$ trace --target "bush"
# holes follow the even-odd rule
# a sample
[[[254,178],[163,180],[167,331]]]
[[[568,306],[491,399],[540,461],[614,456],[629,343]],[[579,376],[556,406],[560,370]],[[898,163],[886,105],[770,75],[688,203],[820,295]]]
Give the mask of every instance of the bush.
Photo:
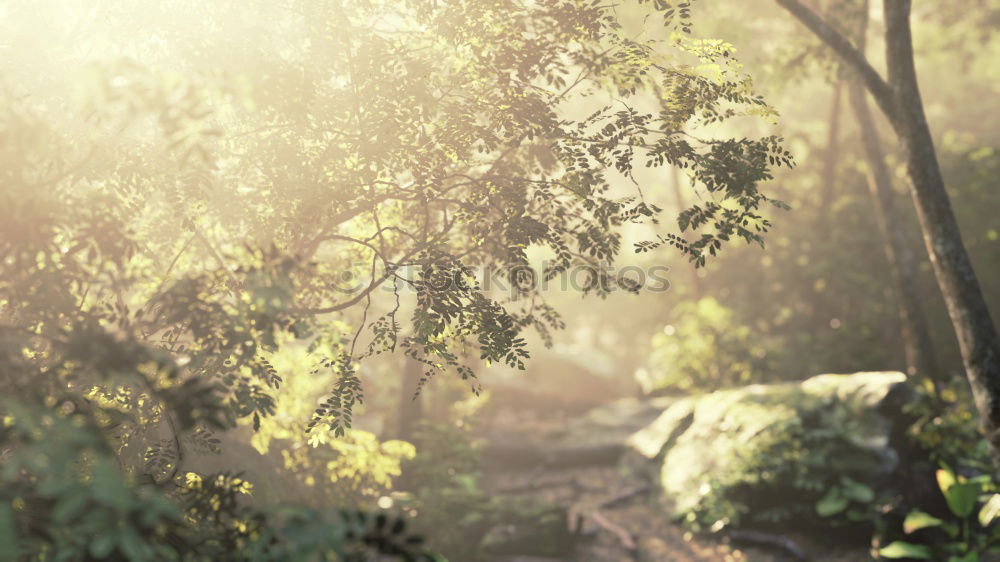
[[[74,560],[111,558],[138,561],[165,560],[299,560],[322,556],[348,561],[368,560],[377,554],[399,560],[433,560],[435,556],[424,550],[422,539],[408,532],[406,519],[383,512],[316,510],[285,505],[257,509],[243,501],[254,489],[239,473],[202,474],[187,471],[161,483],[125,473],[100,430],[81,415],[64,407],[56,412],[6,403],[7,412],[0,435],[0,450],[5,450],[0,478],[0,559],[41,559]]]
[[[647,366],[637,373],[637,378],[645,393],[666,389],[681,391],[701,389],[714,389],[775,379],[768,356],[766,339],[750,327],[736,322],[733,311],[711,298],[705,298],[698,301],[679,305],[671,315],[673,321],[653,337]]]

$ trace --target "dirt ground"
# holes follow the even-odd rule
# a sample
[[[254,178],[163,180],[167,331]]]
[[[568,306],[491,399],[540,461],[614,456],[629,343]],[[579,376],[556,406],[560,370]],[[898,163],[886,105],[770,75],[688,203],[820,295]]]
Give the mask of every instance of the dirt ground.
[[[762,547],[733,543],[726,537],[691,534],[668,517],[652,492],[624,479],[615,465],[565,467],[529,466],[515,467],[493,466],[486,473],[486,485],[494,494],[521,495],[566,509],[570,528],[581,532],[573,550],[560,558],[521,556],[497,558],[490,562],[681,562],[706,561],[729,562],[788,562],[799,559],[779,547],[771,546]],[[800,537],[780,537],[791,541],[807,555],[806,560],[814,562],[855,562],[872,559],[864,545],[836,545]],[[543,435],[566,419],[555,413],[532,412],[528,414],[522,411],[511,417],[503,416],[493,420],[492,424],[503,423],[504,434]],[[612,505],[601,505],[617,497]],[[491,434],[496,430],[484,429]]]
[[[749,547],[727,543],[728,539],[690,534],[669,519],[647,490],[636,494],[636,488],[623,485],[616,467],[581,467],[555,470],[540,469],[490,474],[490,485],[498,493],[517,493],[530,495],[535,499],[567,508],[572,526],[582,519],[582,537],[571,556],[562,559],[519,557],[496,559],[506,562],[537,562],[561,560],[577,562],[683,562],[706,561],[733,562],[784,562],[796,559],[777,548]],[[817,544],[800,537],[790,539],[805,551],[809,560],[816,562],[853,562],[870,559],[865,549],[855,546],[851,548]],[[599,513],[612,526],[616,526],[633,541],[634,546],[630,548],[619,534],[595,523],[593,515],[595,509],[606,500],[633,494],[612,506],[600,508]]]

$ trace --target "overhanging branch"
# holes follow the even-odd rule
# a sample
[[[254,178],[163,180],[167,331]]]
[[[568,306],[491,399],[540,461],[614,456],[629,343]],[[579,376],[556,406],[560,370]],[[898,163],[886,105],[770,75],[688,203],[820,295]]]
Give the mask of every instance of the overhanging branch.
[[[798,0],[775,0],[778,4],[789,12],[838,55],[847,64],[855,70],[885,115],[892,120],[896,110],[894,99],[891,88],[887,83],[868,61],[864,54],[860,51],[845,37],[811,9]]]

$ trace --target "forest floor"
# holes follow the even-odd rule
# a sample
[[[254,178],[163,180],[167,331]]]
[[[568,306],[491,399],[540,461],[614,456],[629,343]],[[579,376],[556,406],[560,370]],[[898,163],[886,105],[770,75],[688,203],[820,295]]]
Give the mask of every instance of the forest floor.
[[[719,561],[780,562],[801,560],[780,547],[770,546],[764,547],[730,543],[727,537],[691,534],[670,518],[651,491],[626,480],[615,464],[578,466],[508,466],[494,463],[486,472],[486,486],[492,493],[529,497],[533,500],[565,509],[570,528],[579,527],[580,537],[571,551],[558,558],[530,556],[511,556],[495,558],[492,562],[657,562]],[[557,411],[520,411],[495,415],[488,427],[481,428],[485,433],[513,435],[536,436],[550,434],[553,428],[566,423],[566,415]],[[871,558],[863,545],[844,546],[814,538],[762,534],[756,538],[791,541],[813,562],[855,562]]]

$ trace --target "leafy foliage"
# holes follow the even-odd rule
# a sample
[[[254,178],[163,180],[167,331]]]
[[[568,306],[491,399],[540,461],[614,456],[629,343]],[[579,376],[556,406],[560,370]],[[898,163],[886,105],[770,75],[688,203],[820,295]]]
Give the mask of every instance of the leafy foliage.
[[[712,298],[706,298],[699,301],[678,306],[671,315],[672,323],[666,325],[653,339],[647,365],[636,375],[645,392],[660,390],[701,390],[722,388],[756,382],[766,382],[773,377],[773,363],[767,359],[767,344],[748,326],[736,324],[731,311]]]
[[[879,451],[870,446],[870,432],[881,422],[863,411],[864,392],[852,397],[821,390],[826,383],[818,377],[808,391],[801,391],[796,384],[775,385],[766,392],[742,389],[709,394],[694,403],[694,415],[713,420],[726,429],[685,439],[707,438],[727,432],[705,448],[704,454],[712,455],[711,461],[697,461],[712,468],[707,475],[693,474],[685,485],[698,489],[682,490],[677,495],[677,517],[694,529],[718,531],[725,528],[745,526],[771,528],[795,527],[800,529],[860,526],[868,528],[873,518],[875,476],[889,470]],[[682,469],[667,466],[659,477],[664,479],[685,475]],[[669,457],[665,462],[680,462],[682,457]],[[670,482],[671,490],[680,486],[681,482]],[[685,447],[695,447],[691,441],[685,441]]]
[[[248,560],[293,560],[306,556],[334,554],[343,560],[363,560],[374,552],[404,560],[431,560],[418,537],[405,533],[406,521],[383,514],[321,512],[289,507],[258,509],[245,506],[239,499],[252,492],[252,485],[237,474],[222,473],[205,475],[188,472],[166,482],[155,482],[150,478],[135,478],[123,472],[103,433],[82,414],[64,410],[41,414],[34,408],[10,405],[3,429],[3,441],[14,448],[6,453],[0,492],[0,553],[5,557],[49,556],[59,559],[71,559],[120,557],[131,560],[229,559],[235,551]]]
[[[990,476],[986,475],[973,478],[967,478],[954,472],[951,468],[945,466],[936,472],[937,484],[946,501],[950,516],[948,521],[918,510],[910,512],[903,523],[903,532],[909,535],[927,530],[940,529],[946,538],[931,545],[902,541],[894,541],[878,550],[882,557],[892,559],[902,558],[936,560],[946,560],[950,562],[965,562],[981,560],[984,555],[997,552],[1000,547],[1000,533],[996,524],[997,517],[1000,513],[1000,493]]]
[[[938,400],[926,392],[918,393],[918,399],[906,406],[906,411],[914,420],[908,431],[909,436],[934,463],[942,463],[952,466],[958,466],[986,473],[991,470],[988,451],[981,437],[968,388],[964,381],[956,380],[942,390],[942,400]]]
[[[278,392],[303,372],[280,371],[274,359],[281,346],[307,346],[330,387],[304,428],[323,452],[286,460],[296,467],[322,467],[370,496],[390,482],[412,449],[352,430],[356,407],[364,402],[363,361],[398,348],[425,366],[424,382],[450,371],[478,391],[474,368],[480,361],[522,370],[528,357],[524,330],[561,328],[562,322],[534,285],[518,283],[510,301],[486,293],[475,276],[475,267],[496,266],[511,282],[519,281],[530,248],[556,256],[549,277],[579,266],[589,274],[584,290],[602,295],[632,286],[606,273],[621,252],[623,224],[657,219],[660,209],[644,200],[637,167],[686,169],[707,202],[683,214],[681,228],[702,236],[682,249],[698,264],[732,238],[758,242],[769,227],[761,185],[790,160],[778,138],[695,138],[690,130],[736,117],[772,114],[746,77],[725,71],[708,76],[671,58],[660,43],[629,38],[612,7],[598,2],[348,2],[317,0],[226,2],[149,9],[162,17],[156,53],[138,62],[117,57],[136,52],[119,31],[133,29],[136,14],[109,8],[86,31],[109,56],[94,63],[75,50],[52,49],[34,74],[10,59],[11,76],[25,76],[4,93],[0,123],[0,379],[10,401],[3,404],[4,497],[3,532],[27,537],[13,548],[23,553],[144,559],[223,556],[240,549],[264,560],[333,553],[349,559],[356,547],[415,560],[423,547],[404,538],[401,522],[281,508],[271,513],[243,505],[251,485],[236,471],[201,474],[185,469],[187,450],[218,451],[221,433],[246,424],[259,433],[279,411]],[[714,62],[720,53],[690,41],[676,41],[674,55]],[[690,32],[689,5],[654,4],[668,22]],[[18,38],[19,31],[5,22],[2,31]],[[83,104],[60,96],[74,90]],[[38,78],[51,69],[52,84]]]

